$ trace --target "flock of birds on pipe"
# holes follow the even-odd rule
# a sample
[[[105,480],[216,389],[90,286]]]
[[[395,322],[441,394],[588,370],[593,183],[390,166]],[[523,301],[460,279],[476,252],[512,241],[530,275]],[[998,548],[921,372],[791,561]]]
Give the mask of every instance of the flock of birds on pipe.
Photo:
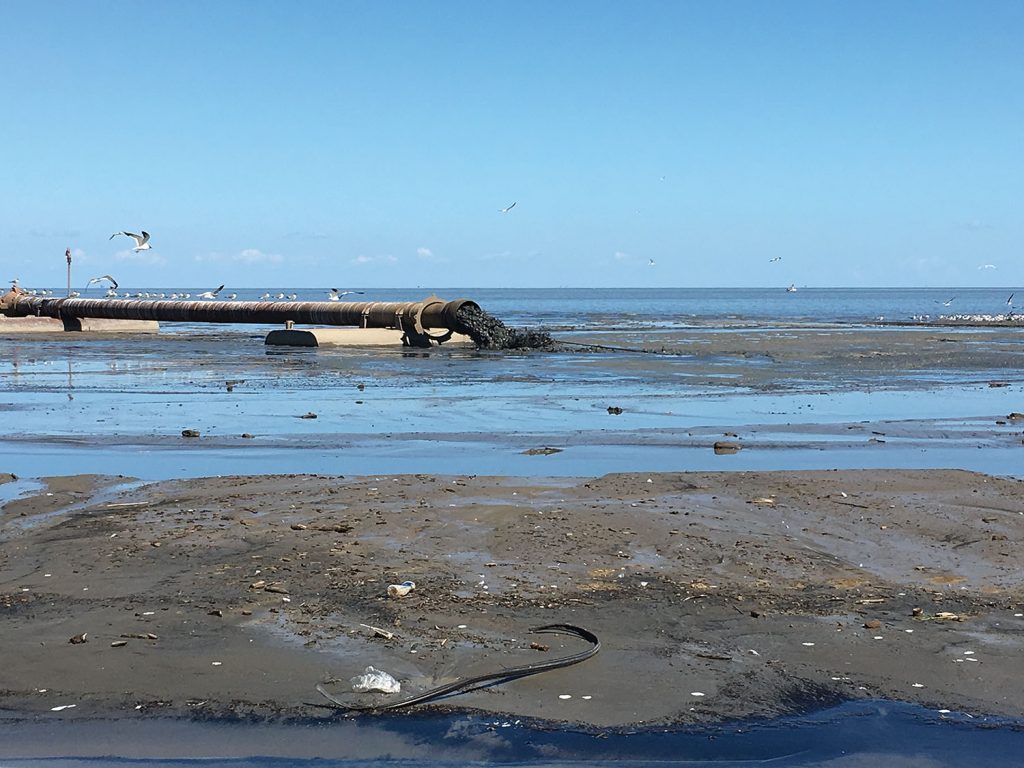
[[[237,294],[232,292],[223,296],[219,295],[226,286],[222,285],[215,289],[194,294],[190,292],[118,292],[118,283],[111,275],[103,275],[89,280],[86,289],[97,283],[110,283],[103,298],[188,300],[192,299],[233,301],[237,299]],[[274,293],[266,292],[259,297],[260,301],[297,300],[298,295],[293,292],[287,294],[283,292]],[[340,291],[333,287],[327,294],[328,301],[339,301],[345,296],[365,293],[361,291]],[[22,291],[27,295],[45,297],[54,295],[54,291],[49,289],[31,289]],[[82,291],[71,291],[69,298],[78,298],[84,296]],[[12,281],[12,287],[18,287],[18,279]]]

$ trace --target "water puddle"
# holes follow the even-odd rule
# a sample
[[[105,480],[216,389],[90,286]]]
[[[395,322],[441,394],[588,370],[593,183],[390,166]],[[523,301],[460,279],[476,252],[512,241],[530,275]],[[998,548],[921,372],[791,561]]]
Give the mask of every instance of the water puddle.
[[[477,715],[429,716],[383,716],[286,723],[192,722],[165,720],[125,720],[107,721],[39,719],[30,722],[0,723],[0,757],[5,767],[58,766],[73,768],[111,765],[159,768],[236,766],[344,768],[408,765],[469,768],[480,764],[543,767],[607,764],[630,766],[845,766],[918,765],[936,768],[975,766],[1019,766],[1024,740],[1021,723],[878,701],[861,701],[807,715],[760,722],[738,722],[702,728],[662,728],[624,732],[587,730],[527,723],[514,718]]]
[[[0,485],[0,512],[6,504],[17,499],[29,496],[39,492],[45,487],[43,483],[34,479],[27,479],[21,478]]]
[[[7,524],[18,531],[26,531],[43,525],[56,518],[87,508],[98,507],[115,504],[114,500],[123,494],[145,485],[147,481],[131,480],[100,488],[93,492],[84,495],[79,500],[52,510],[24,517],[17,517]],[[27,482],[35,482],[38,487],[34,492],[38,493],[45,485],[34,480]],[[69,471],[68,474],[94,474]],[[26,493],[21,497],[26,497],[33,494]],[[5,486],[0,486],[1,491]]]
[[[365,441],[357,451],[345,446],[331,449],[318,444],[306,447],[224,448],[193,450],[131,446],[105,447],[23,444],[14,452],[0,451],[0,466],[21,475],[38,474],[40,466],[59,466],[69,474],[98,474],[115,465],[121,473],[151,481],[226,475],[307,473],[351,475],[404,474],[476,475],[536,477],[591,477],[616,472],[748,471],[843,469],[960,469],[1004,476],[1022,476],[1019,448],[933,441],[929,446],[879,445],[796,447],[747,447],[732,455],[716,455],[709,446],[599,444],[567,446],[562,452],[546,456],[528,456],[505,444],[436,439],[424,440]]]

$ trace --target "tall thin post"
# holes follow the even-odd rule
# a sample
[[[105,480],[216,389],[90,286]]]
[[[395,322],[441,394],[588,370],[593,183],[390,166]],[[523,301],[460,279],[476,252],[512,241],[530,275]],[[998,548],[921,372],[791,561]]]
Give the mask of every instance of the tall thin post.
[[[72,256],[70,248],[66,249],[67,273],[67,295],[70,299],[71,293],[71,276]]]

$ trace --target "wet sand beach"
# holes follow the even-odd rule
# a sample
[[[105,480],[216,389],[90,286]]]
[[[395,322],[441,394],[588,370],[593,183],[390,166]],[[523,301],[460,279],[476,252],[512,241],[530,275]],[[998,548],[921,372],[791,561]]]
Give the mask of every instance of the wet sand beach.
[[[349,679],[369,664],[392,673],[408,695],[463,676],[581,650],[579,640],[528,634],[532,625],[574,623],[596,632],[604,645],[597,657],[576,666],[466,694],[434,705],[609,727],[763,718],[860,698],[886,698],[944,709],[1022,716],[1024,701],[1016,675],[1024,628],[1024,585],[1016,551],[1024,533],[1024,488],[1019,481],[956,471],[889,471],[622,474],[591,478],[528,479],[427,475],[348,478],[326,476],[232,477],[153,483],[88,500],[123,479],[88,477],[47,479],[44,489],[3,507],[1,643],[12,660],[4,671],[3,709],[29,716],[74,703],[73,716],[205,715],[319,716],[318,681],[354,704],[386,700],[382,694],[351,694]],[[409,579],[417,587],[405,598],[387,597],[387,586]]]

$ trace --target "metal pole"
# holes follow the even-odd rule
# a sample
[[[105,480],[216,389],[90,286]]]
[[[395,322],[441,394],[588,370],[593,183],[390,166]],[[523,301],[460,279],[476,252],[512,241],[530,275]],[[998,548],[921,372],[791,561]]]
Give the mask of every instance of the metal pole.
[[[67,295],[70,299],[71,293],[71,276],[72,256],[70,248],[66,249],[67,273]]]

